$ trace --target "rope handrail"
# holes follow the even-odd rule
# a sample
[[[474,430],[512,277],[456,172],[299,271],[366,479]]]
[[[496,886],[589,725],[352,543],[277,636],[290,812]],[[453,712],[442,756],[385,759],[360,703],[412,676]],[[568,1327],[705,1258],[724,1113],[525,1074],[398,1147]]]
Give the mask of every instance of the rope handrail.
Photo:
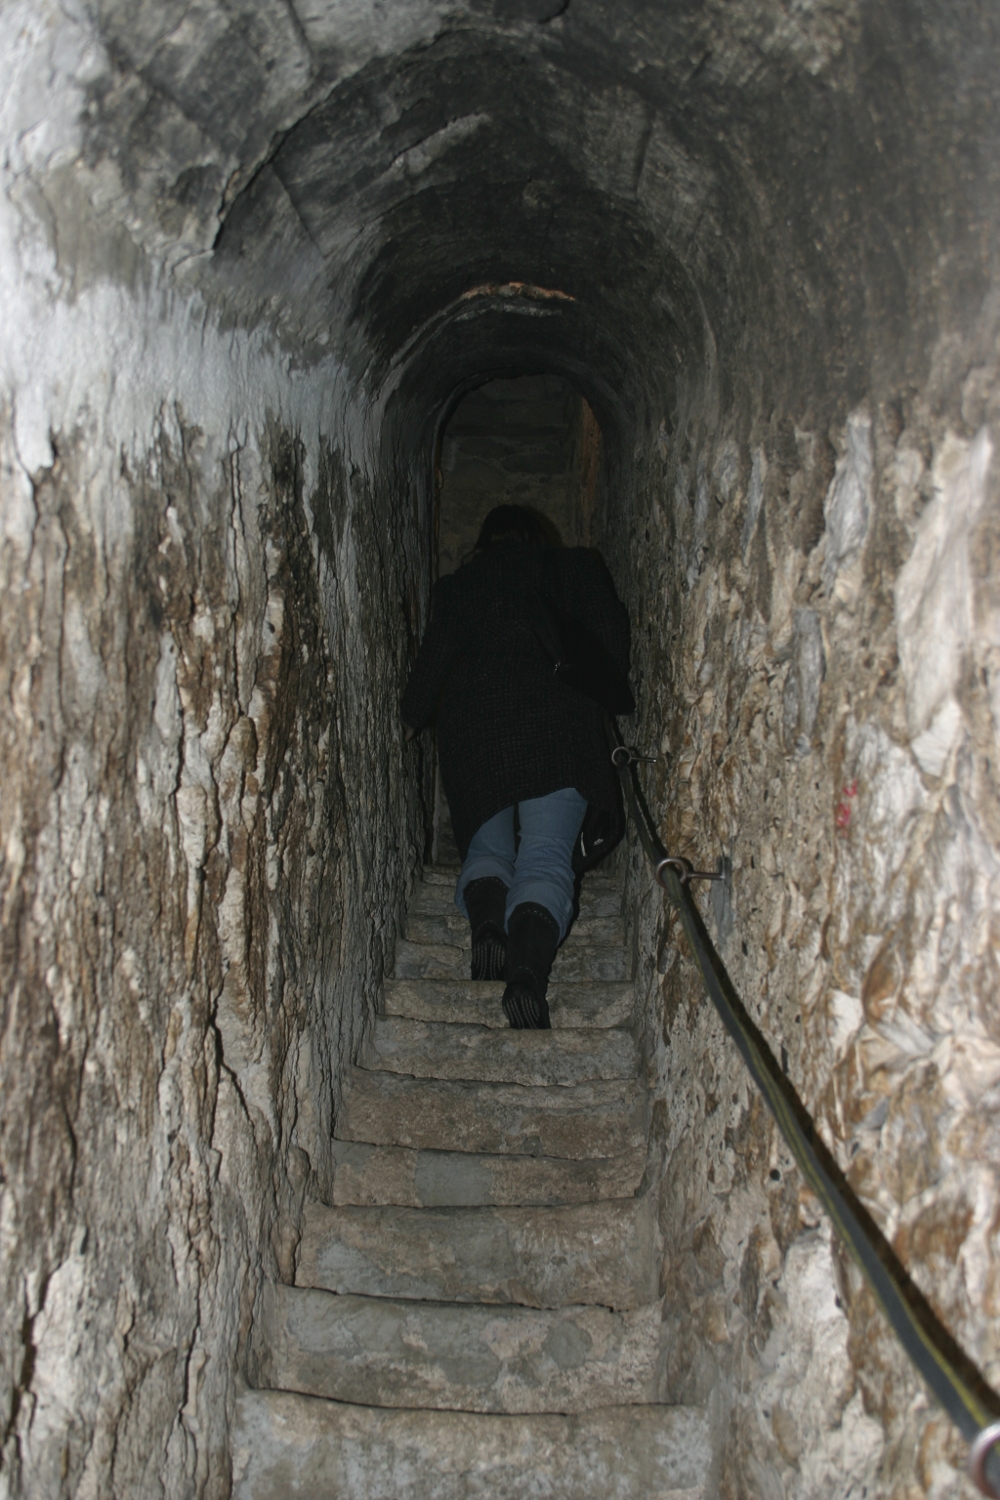
[[[693,898],[690,881],[720,877],[693,870],[687,860],[667,854],[638,781],[637,763],[653,759],[628,748],[611,726],[611,757],[620,774],[626,802],[642,848],[654,869],[654,876],[678,913],[707,992],[770,1109],[800,1170],[863,1274],[882,1311],[926,1385],[970,1445],[969,1474],[983,1495],[1000,1500],[1000,1399],[960,1347],[915,1285],[823,1142],[810,1115],[740,999],[709,936]]]

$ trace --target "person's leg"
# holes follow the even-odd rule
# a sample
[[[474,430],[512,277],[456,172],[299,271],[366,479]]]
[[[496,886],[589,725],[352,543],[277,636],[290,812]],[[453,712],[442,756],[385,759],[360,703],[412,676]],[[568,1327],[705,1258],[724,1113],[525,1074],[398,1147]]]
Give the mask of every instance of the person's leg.
[[[540,798],[523,800],[518,806],[521,836],[508,893],[506,914],[508,922],[515,908],[525,902],[545,907],[553,915],[559,930],[559,941],[564,937],[572,917],[575,883],[572,861],[573,848],[580,831],[587,805],[586,799],[571,786]]]
[[[543,797],[519,803],[521,834],[512,885],[507,897],[507,935],[503,1010],[512,1029],[549,1029],[550,1021],[546,997],[549,973],[559,944],[572,917],[574,886],[572,851],[586,812],[586,800],[571,787]]]
[[[465,899],[465,891],[470,883],[486,877],[500,878],[507,889],[513,883],[515,867],[514,809],[509,807],[501,811],[481,825],[473,836],[459,874],[455,896],[455,903],[462,915],[469,916]]]
[[[456,905],[471,922],[471,976],[473,980],[498,980],[503,978],[505,951],[505,916],[507,891],[514,875],[514,809],[508,807],[478,828],[471,842],[459,876],[455,898]]]

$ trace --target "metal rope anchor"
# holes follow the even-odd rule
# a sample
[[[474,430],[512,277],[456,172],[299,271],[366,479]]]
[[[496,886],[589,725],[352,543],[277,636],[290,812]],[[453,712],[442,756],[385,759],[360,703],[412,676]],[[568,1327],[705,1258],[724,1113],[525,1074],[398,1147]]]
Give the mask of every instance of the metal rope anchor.
[[[659,861],[655,868],[655,878],[660,886],[664,887],[663,873],[669,868],[673,869],[682,885],[694,880],[720,881],[726,879],[723,871],[710,872],[694,870],[687,859],[677,856],[666,856]]]
[[[623,745],[618,745],[611,751],[611,759],[614,766],[620,769],[634,764],[643,763],[655,764],[658,759],[658,755],[647,755],[642,753],[635,748]]]
[[[986,1475],[986,1463],[991,1453],[1000,1441],[1000,1422],[995,1422],[982,1430],[972,1445],[969,1457],[969,1473],[973,1482],[982,1494],[996,1500],[998,1493]]]

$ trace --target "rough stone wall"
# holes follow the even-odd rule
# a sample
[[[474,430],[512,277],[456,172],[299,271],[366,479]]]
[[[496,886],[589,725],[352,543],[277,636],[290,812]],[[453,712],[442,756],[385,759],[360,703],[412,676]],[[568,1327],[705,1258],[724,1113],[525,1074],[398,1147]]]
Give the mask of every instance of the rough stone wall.
[[[53,463],[25,478],[4,421],[5,538],[0,613],[3,666],[3,1177],[2,1190],[4,1494],[137,1496],[228,1493],[227,1417],[260,1277],[291,1275],[299,1206],[307,1184],[322,1193],[339,1082],[373,1006],[405,871],[391,851],[414,808],[400,785],[401,758],[373,757],[373,738],[393,736],[392,677],[369,671],[370,654],[399,661],[400,622],[359,602],[393,596],[389,583],[405,571],[406,548],[372,546],[371,494],[360,495],[352,531],[348,486],[329,457],[306,504],[303,445],[280,425],[204,472],[200,431],[163,413],[154,446],[139,459],[102,453],[82,430],[56,436]],[[321,510],[330,516],[325,557],[312,522]]]
[[[997,1129],[1000,1079],[996,911],[1000,871],[998,506],[996,329],[988,306],[971,336],[939,344],[924,388],[894,391],[823,419],[693,416],[685,437],[665,427],[632,497],[636,509],[616,561],[633,594],[642,743],[662,752],[645,783],[668,847],[711,867],[723,856],[733,871],[726,886],[700,887],[699,903],[736,986],[847,1175],[917,1284],[995,1388],[1000,1385]],[[659,1094],[655,1136],[665,1164],[660,1208],[674,1397],[712,1401],[725,1454],[722,1494],[800,1497],[970,1495],[961,1441],[924,1392],[799,1176],[706,997],[681,935],[638,861],[633,868],[640,989],[646,998],[648,1056]]]
[[[424,836],[419,751],[404,761],[396,706],[400,679],[419,629],[427,566],[427,497],[365,438],[335,360],[303,366],[262,333],[228,330],[197,296],[183,294],[70,183],[87,172],[66,64],[83,67],[67,27],[60,51],[39,15],[20,15],[11,31],[2,126],[8,150],[0,209],[0,299],[4,322],[0,392],[0,1047],[3,1108],[0,1120],[0,1495],[15,1497],[225,1496],[229,1485],[228,1423],[262,1278],[290,1275],[303,1193],[328,1186],[330,1129],[345,1072],[373,1010],[408,878]],[[40,33],[53,46],[49,71],[24,64]]]

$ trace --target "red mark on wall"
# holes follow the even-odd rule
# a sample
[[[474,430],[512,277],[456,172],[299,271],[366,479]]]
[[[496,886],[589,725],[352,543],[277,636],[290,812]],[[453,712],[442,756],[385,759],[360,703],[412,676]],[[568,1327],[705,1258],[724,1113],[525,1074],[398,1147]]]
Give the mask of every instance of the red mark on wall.
[[[852,813],[852,804],[858,793],[858,785],[856,780],[853,780],[843,788],[835,813],[835,821],[839,829],[846,830],[850,824]]]

